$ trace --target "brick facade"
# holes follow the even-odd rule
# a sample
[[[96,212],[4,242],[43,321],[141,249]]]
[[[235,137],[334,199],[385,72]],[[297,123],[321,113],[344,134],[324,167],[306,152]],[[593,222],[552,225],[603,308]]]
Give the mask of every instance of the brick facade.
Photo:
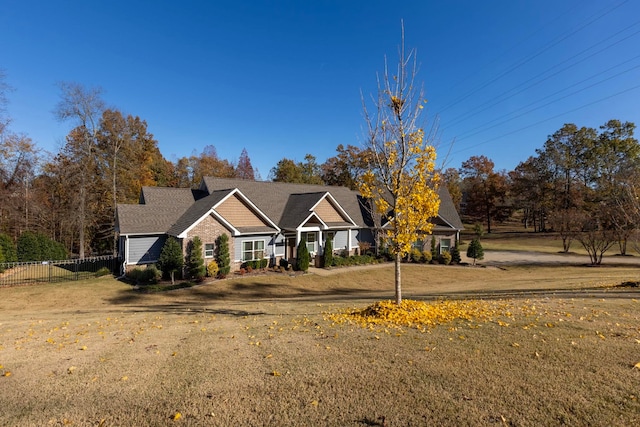
[[[187,233],[187,237],[182,243],[183,251],[186,257],[186,248],[188,247],[188,243],[197,235],[201,240],[203,245],[203,258],[204,254],[205,245],[211,243],[216,244],[218,237],[223,234],[227,234],[229,237],[229,250],[231,261],[231,271],[239,270],[240,266],[238,262],[234,262],[233,258],[234,250],[234,241],[228,229],[214,218],[213,216],[208,215]],[[205,258],[205,264],[212,260],[209,258]]]

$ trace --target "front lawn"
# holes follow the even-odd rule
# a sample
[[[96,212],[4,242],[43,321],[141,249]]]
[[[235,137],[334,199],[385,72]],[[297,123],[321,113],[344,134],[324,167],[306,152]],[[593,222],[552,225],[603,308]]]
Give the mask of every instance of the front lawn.
[[[637,287],[615,288],[620,283],[637,281],[637,268],[532,267],[507,269],[410,265],[403,266],[405,297],[428,302],[460,301],[436,310],[458,310],[479,306],[488,316],[452,317],[431,325],[396,327],[387,323],[338,321],[341,317],[393,295],[393,266],[334,274],[326,277],[269,275],[210,282],[180,290],[148,294],[133,291],[129,286],[110,279],[0,289],[0,425],[222,425],[325,425],[329,426],[472,425],[636,425],[640,420],[639,369],[634,367],[640,360],[640,292]]]

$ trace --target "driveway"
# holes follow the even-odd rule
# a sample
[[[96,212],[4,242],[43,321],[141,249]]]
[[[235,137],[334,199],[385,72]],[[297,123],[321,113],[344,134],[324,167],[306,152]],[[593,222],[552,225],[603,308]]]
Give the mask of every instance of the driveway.
[[[590,265],[590,260],[589,255],[553,253],[547,253],[531,251],[500,251],[488,250],[484,252],[484,259],[476,263],[480,265],[498,267],[512,265]],[[387,267],[390,263],[379,264],[336,268],[332,269],[326,269],[310,267],[308,272],[322,276],[327,276],[344,272],[347,268],[351,271],[359,269],[368,270]],[[602,265],[607,266],[623,265],[628,266],[636,266],[640,267],[640,256],[614,256],[603,256]],[[473,259],[467,258],[465,254],[461,253],[461,258],[463,263],[473,264]]]
[[[485,251],[483,260],[478,262],[483,265],[491,266],[535,264],[542,265],[590,265],[590,259],[588,255],[534,252],[535,251]],[[602,265],[635,265],[640,266],[640,257],[630,256],[603,256]],[[463,262],[473,263],[473,260],[461,254]]]

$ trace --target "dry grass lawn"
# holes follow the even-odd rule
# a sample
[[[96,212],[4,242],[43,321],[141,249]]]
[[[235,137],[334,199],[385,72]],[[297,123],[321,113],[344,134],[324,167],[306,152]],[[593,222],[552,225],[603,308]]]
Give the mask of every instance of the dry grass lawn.
[[[393,271],[391,267],[357,270],[329,276],[257,276],[207,283],[196,287],[146,295],[108,277],[81,282],[0,289],[0,426],[33,426],[272,425],[381,426],[464,425],[529,426],[552,425],[638,425],[640,421],[640,369],[634,367],[640,360],[640,290],[613,286],[638,279],[638,267],[520,267],[507,269],[404,265],[404,296],[416,299],[485,299],[502,307],[502,313],[487,321],[456,321],[423,331],[410,328],[377,327],[370,329],[330,321],[326,313],[340,313],[392,296]]]

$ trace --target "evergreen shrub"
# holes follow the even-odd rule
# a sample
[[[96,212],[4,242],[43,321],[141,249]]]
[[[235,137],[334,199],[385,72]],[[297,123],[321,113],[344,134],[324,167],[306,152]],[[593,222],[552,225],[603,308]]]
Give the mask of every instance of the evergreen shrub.
[[[201,281],[204,279],[206,272],[202,251],[202,241],[197,235],[188,243],[186,262],[187,271],[190,279],[197,281]]]
[[[310,255],[307,246],[306,238],[302,238],[297,248],[297,261],[296,259],[297,264],[296,266],[298,271],[302,271],[306,272],[308,270],[310,261]]]
[[[169,237],[163,247],[158,261],[158,265],[163,274],[170,276],[173,285],[175,283],[175,272],[181,273],[180,272],[184,264],[182,249],[177,239],[173,237]]]
[[[218,276],[222,278],[226,277],[230,272],[231,267],[230,260],[229,241],[229,237],[227,234],[223,234],[218,237],[216,244],[217,252],[216,261],[218,265],[219,269]]]

